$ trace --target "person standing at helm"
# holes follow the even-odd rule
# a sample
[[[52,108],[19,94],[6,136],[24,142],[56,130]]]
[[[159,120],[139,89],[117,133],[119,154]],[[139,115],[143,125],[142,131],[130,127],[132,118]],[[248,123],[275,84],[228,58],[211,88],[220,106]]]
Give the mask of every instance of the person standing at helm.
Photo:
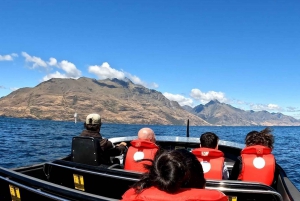
[[[86,118],[84,125],[85,128],[80,135],[82,137],[92,137],[99,138],[100,142],[100,146],[102,150],[103,157],[102,157],[104,161],[102,162],[105,164],[109,164],[111,163],[110,158],[112,156],[116,156],[120,155],[124,153],[126,149],[126,142],[121,142],[120,144],[116,145],[115,145],[107,139],[102,138],[102,136],[100,132],[101,124],[102,126],[101,120],[101,116],[98,114],[93,113],[95,114],[89,114]]]
[[[126,156],[124,160],[125,162],[124,169],[127,170],[141,172],[145,172],[147,171],[144,167],[145,164],[150,164],[150,160],[152,160],[159,147],[156,145],[156,141],[155,134],[153,130],[149,128],[143,128],[138,131],[138,139],[131,141],[131,145],[128,150]]]
[[[233,167],[230,177],[231,180],[236,180],[236,179],[244,181],[260,182],[269,185],[275,185],[276,180],[274,176],[278,174],[276,168],[276,163],[274,155],[271,153],[273,148],[274,138],[271,132],[270,128],[267,127],[261,131],[252,131],[247,134],[245,141],[246,146],[241,152],[241,156],[238,157]]]
[[[197,158],[201,163],[204,171],[204,175],[206,179],[228,179],[229,177],[229,173],[227,168],[224,162],[224,155],[222,151],[218,150],[218,146],[219,138],[215,133],[209,132],[204,132],[200,137],[200,148],[199,148],[192,150],[192,152]]]

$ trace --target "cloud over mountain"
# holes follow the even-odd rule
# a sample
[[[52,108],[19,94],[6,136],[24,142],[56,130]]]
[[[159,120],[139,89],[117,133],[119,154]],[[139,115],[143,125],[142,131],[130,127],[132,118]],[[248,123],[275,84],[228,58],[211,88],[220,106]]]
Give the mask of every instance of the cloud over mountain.
[[[25,62],[31,65],[30,69],[34,69],[40,67],[44,69],[46,71],[47,75],[42,78],[42,81],[46,81],[52,78],[73,78],[78,79],[81,75],[81,71],[77,69],[77,67],[72,63],[66,60],[64,60],[60,62],[58,62],[56,58],[51,57],[47,62],[40,58],[41,57],[32,56],[25,52],[22,52],[22,56],[25,58]],[[52,72],[53,68],[55,68],[60,70],[63,72],[59,72],[57,69],[55,72]]]
[[[191,98],[187,98],[181,95],[177,94],[173,94],[166,92],[162,94],[170,100],[175,101],[176,101],[182,106],[186,105],[191,106],[193,106],[193,100]]]
[[[227,100],[226,96],[225,98],[225,93],[221,92],[209,91],[206,93],[205,93],[198,89],[192,89],[190,95],[191,97],[200,102],[205,104],[206,103],[212,100],[218,100],[220,102],[226,102]]]
[[[142,85],[146,87],[153,88],[157,88],[158,86],[158,84],[154,83],[150,83],[150,84],[143,81],[137,76],[135,75],[133,75],[127,72],[118,70],[111,67],[108,62],[105,62],[101,64],[103,65],[97,65],[89,66],[88,71],[89,72],[96,75],[99,79],[107,79],[107,78],[111,79],[116,78],[122,80],[126,80],[124,79],[128,78],[133,82],[136,84],[138,84]]]

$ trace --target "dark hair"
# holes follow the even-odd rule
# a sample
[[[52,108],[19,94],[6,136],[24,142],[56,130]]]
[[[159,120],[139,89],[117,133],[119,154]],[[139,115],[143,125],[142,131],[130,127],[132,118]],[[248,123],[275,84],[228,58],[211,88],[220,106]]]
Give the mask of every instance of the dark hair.
[[[210,132],[207,132],[203,133],[200,137],[200,141],[201,147],[212,148],[216,148],[217,144],[218,144],[219,138],[215,133]]]
[[[84,128],[86,128],[86,130],[95,131],[101,130],[100,129],[100,128],[102,124],[88,124],[84,123]]]
[[[189,188],[204,188],[206,181],[204,177],[202,166],[195,156],[195,155],[184,149],[181,149],[169,151],[165,151],[161,149],[155,154],[154,161],[152,161],[152,165],[145,165],[145,168],[148,169],[148,172],[143,174],[142,179],[133,185],[137,194],[141,192],[145,189],[154,186],[163,191],[169,193],[173,193],[177,191],[182,187]]]
[[[266,127],[266,128],[259,132],[257,131],[252,131],[247,134],[245,138],[245,142],[246,146],[259,145],[267,146],[268,147],[272,149],[273,149],[274,139],[274,137],[271,132],[272,132],[270,128]]]

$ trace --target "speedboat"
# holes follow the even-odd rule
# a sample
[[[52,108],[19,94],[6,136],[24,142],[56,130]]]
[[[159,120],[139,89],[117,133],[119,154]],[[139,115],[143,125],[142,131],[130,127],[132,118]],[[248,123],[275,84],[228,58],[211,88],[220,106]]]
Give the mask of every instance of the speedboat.
[[[72,143],[72,147],[70,155],[56,160],[40,164],[12,169],[0,168],[0,200],[26,201],[27,200],[89,200],[93,201],[106,200],[120,200],[124,192],[129,189],[132,184],[139,180],[141,173],[124,170],[123,167],[122,156],[111,159],[118,162],[112,165],[106,165],[100,164],[95,155],[98,148],[93,138],[80,141],[80,137],[74,137]],[[277,178],[277,182],[276,186],[271,187],[261,183],[230,180],[207,180],[206,188],[219,190],[226,194],[230,201],[264,201],[268,200],[275,201],[294,201],[300,199],[300,192],[290,180],[280,165],[276,164],[277,168],[280,170]],[[192,137],[157,136],[157,142],[159,146],[167,150],[180,149],[186,149],[191,150],[199,147],[199,139]],[[232,142],[219,140],[219,150],[223,151],[227,168],[231,171],[235,160],[240,153],[244,145],[239,144]],[[115,144],[125,141],[130,145],[130,141],[136,139],[136,136],[110,138],[109,140]]]

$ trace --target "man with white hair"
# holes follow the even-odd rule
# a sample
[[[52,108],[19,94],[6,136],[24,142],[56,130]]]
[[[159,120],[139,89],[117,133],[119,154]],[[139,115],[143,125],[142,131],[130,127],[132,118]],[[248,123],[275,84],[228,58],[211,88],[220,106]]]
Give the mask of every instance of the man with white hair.
[[[141,172],[146,172],[146,169],[144,168],[144,164],[151,164],[150,161],[154,159],[154,154],[158,151],[159,147],[155,144],[156,140],[155,135],[153,130],[149,128],[143,128],[138,131],[138,139],[131,141],[131,145],[128,150],[126,155],[124,169],[127,170]]]
[[[153,130],[149,128],[143,128],[139,130],[138,135],[138,139],[143,140],[148,140],[154,143],[156,143],[156,140],[155,135]]]
[[[105,164],[109,164],[111,163],[110,158],[110,156],[116,156],[120,155],[124,153],[126,149],[126,142],[121,142],[120,144],[116,145],[115,145],[107,139],[102,138],[102,136],[100,132],[101,124],[102,126],[101,120],[101,116],[98,114],[93,113],[95,114],[90,114],[88,115],[84,124],[85,130],[84,129],[80,135],[82,137],[92,137],[99,138],[100,146],[103,152],[103,157],[102,157],[105,161],[102,162]]]

